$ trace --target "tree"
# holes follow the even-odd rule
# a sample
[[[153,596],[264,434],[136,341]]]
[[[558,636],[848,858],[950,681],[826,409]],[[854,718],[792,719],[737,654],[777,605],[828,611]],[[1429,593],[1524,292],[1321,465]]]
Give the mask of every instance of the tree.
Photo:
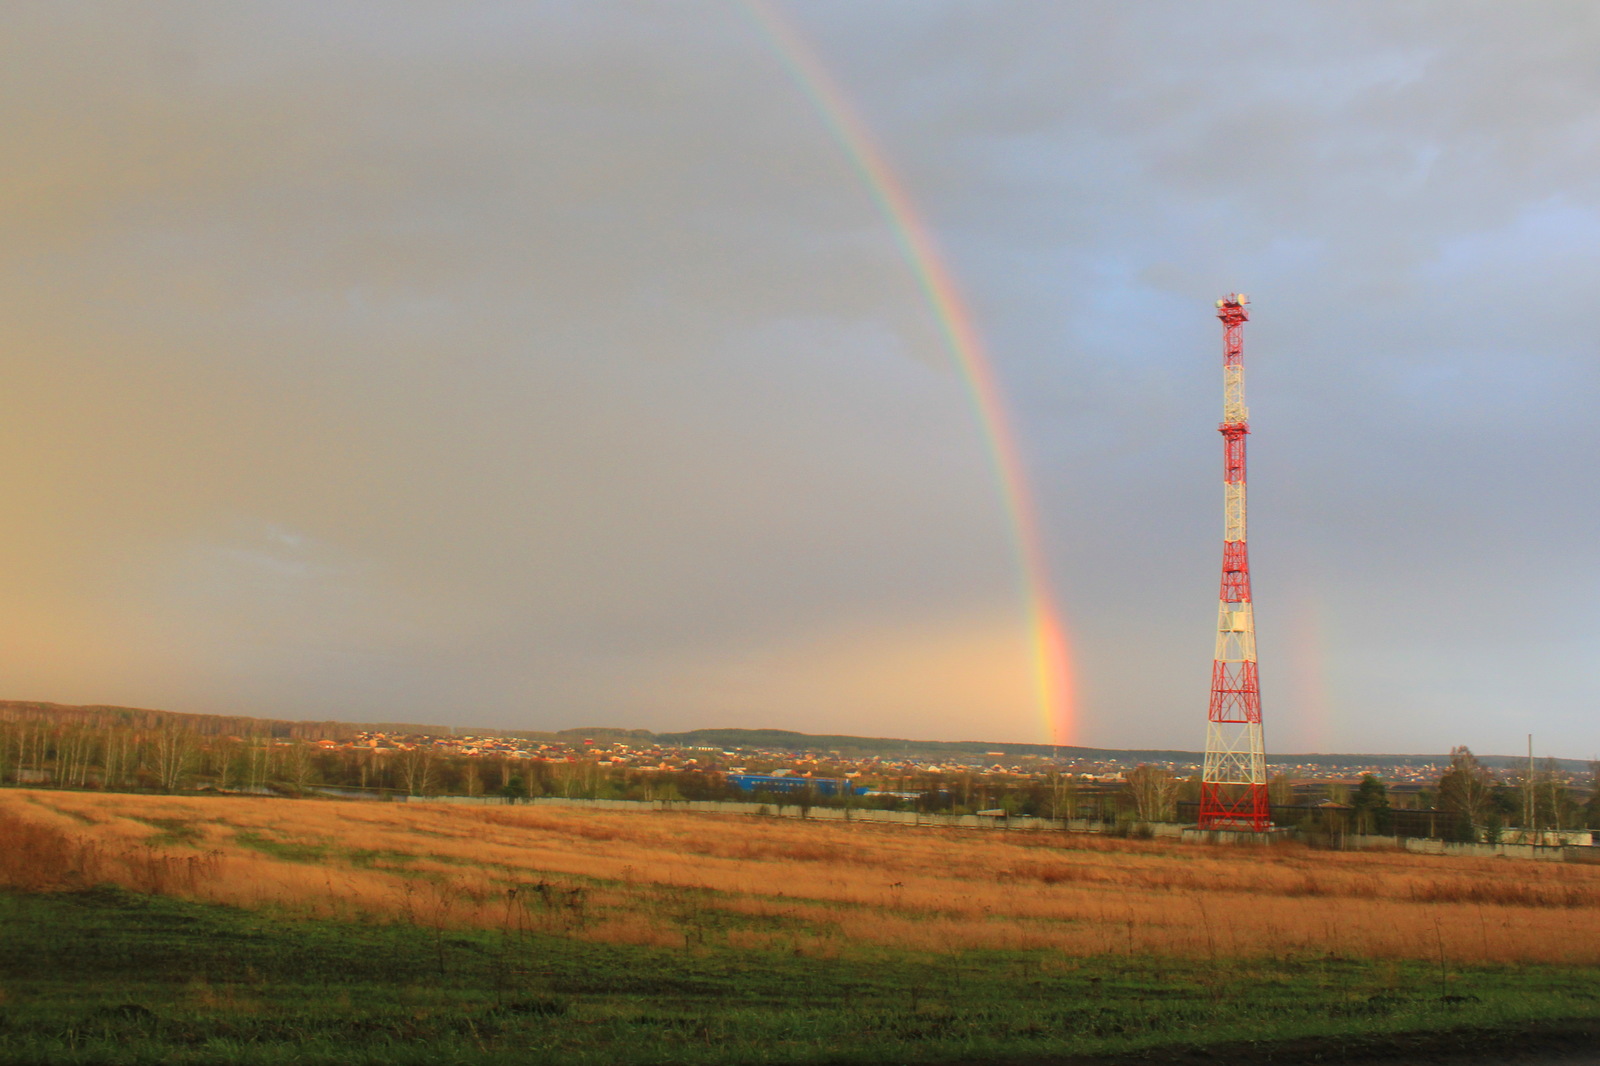
[[[1047,780],[1051,817],[1057,819],[1063,818],[1070,819],[1076,818],[1078,801],[1076,780],[1069,774],[1063,774],[1058,770],[1051,770]]]
[[[86,784],[89,765],[93,753],[92,734],[88,727],[77,724],[68,724],[57,729],[55,737],[56,757],[56,781],[62,785],[81,787]]]
[[[430,745],[421,744],[404,751],[401,760],[401,773],[408,795],[426,795],[432,790],[434,782],[434,752]]]
[[[1586,812],[1574,799],[1564,780],[1564,776],[1557,759],[1547,758],[1542,765],[1539,805],[1541,813],[1540,822],[1559,832],[1586,822]]]
[[[1389,835],[1392,831],[1392,815],[1386,785],[1378,778],[1369,774],[1364,776],[1354,795],[1352,802],[1356,831],[1363,834]]]
[[[194,735],[187,729],[177,725],[170,725],[155,733],[152,744],[152,752],[155,772],[161,788],[169,793],[177,790],[184,782],[190,770],[195,752]]]
[[[1454,747],[1450,754],[1450,766],[1440,778],[1438,789],[1440,809],[1457,815],[1467,823],[1467,833],[1472,833],[1471,827],[1485,823],[1492,795],[1493,778],[1466,746]]]
[[[305,792],[315,781],[317,776],[312,758],[312,750],[308,741],[298,739],[289,747],[284,764],[284,773],[287,780],[297,792]]]
[[[1591,792],[1585,806],[1588,827],[1592,829],[1600,829],[1600,760],[1590,762],[1591,784]]]
[[[1499,784],[1492,791],[1484,825],[1484,842],[1496,844],[1503,842],[1505,827],[1516,824],[1521,806],[1516,790],[1504,784]]]
[[[257,791],[263,790],[270,775],[272,755],[271,742],[269,737],[262,735],[249,738],[246,760],[246,788]]]
[[[1179,783],[1178,800],[1183,803],[1196,804],[1201,802],[1203,790],[1203,777],[1201,773],[1195,772]]]
[[[1180,782],[1170,770],[1143,764],[1125,774],[1125,781],[1134,805],[1136,819],[1143,822],[1154,822],[1167,821],[1175,817],[1173,810]]]

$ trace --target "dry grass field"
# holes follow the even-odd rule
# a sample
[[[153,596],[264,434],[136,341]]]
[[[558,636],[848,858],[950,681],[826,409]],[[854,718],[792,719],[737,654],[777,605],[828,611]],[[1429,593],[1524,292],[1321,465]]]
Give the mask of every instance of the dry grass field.
[[[601,942],[687,949],[720,946],[832,958],[886,949],[951,953],[972,949],[1030,949],[1072,957],[1117,954],[1240,959],[1299,956],[1449,961],[1452,965],[1600,962],[1600,867],[1496,859],[1474,860],[1386,852],[1327,852],[1298,847],[1212,847],[1074,835],[909,828],[735,816],[220,797],[212,798],[8,790],[0,794],[0,884],[44,892],[108,883],[143,892],[316,916],[439,927],[520,928]]]

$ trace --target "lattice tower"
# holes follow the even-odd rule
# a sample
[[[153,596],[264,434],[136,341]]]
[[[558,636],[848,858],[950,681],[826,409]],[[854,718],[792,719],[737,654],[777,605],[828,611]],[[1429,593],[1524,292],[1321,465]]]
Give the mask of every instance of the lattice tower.
[[[1219,427],[1224,443],[1225,528],[1216,645],[1208,714],[1207,738],[1199,819],[1199,828],[1262,831],[1270,825],[1251,587],[1247,547],[1246,468],[1246,437],[1249,433],[1248,412],[1244,402],[1244,373],[1242,357],[1242,325],[1248,318],[1245,294],[1231,294],[1216,303],[1224,329],[1224,418]]]

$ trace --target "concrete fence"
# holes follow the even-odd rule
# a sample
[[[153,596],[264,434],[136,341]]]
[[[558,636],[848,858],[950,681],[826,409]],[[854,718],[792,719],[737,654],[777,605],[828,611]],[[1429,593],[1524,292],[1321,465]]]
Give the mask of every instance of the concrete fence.
[[[1414,853],[1471,857],[1505,857],[1559,862],[1568,861],[1598,861],[1583,856],[1596,850],[1591,847],[1550,845],[1454,843],[1432,839],[1408,838],[1402,843],[1406,850]]]
[[[665,811],[755,815],[827,821],[842,821],[959,828],[1046,831],[1104,832],[1117,828],[1115,824],[1081,819],[1053,819],[1025,816],[960,815],[817,806],[803,807],[797,804],[724,801],[651,800],[621,800],[550,797],[514,800],[498,796],[463,797],[455,796],[399,796],[396,800],[415,803],[442,803],[484,805],[554,806],[612,810]],[[1137,826],[1141,836],[1147,828],[1151,836],[1179,837],[1183,826],[1165,823],[1148,823]]]
[[[1502,857],[1544,861],[1600,864],[1600,847],[1583,845],[1559,844],[1539,845],[1508,843],[1494,844],[1449,842],[1428,838],[1348,834],[1330,841],[1338,846],[1349,849],[1387,847],[1401,849],[1417,854],[1469,857]]]
[[[958,815],[749,802],[722,801],[651,800],[647,801],[546,797],[514,800],[499,796],[395,796],[398,802],[485,805],[545,806],[637,811],[665,811],[732,814],[950,828],[1105,833],[1122,827],[1117,824],[1081,819],[1053,819],[1024,816]],[[1600,864],[1600,847],[1512,844],[1475,844],[1451,843],[1433,839],[1350,834],[1337,838],[1336,845],[1348,848],[1397,847],[1414,853],[1471,857],[1505,857],[1547,861]],[[1203,833],[1181,823],[1136,823],[1131,827],[1134,835],[1215,843],[1268,842],[1298,836],[1286,828],[1267,835]]]

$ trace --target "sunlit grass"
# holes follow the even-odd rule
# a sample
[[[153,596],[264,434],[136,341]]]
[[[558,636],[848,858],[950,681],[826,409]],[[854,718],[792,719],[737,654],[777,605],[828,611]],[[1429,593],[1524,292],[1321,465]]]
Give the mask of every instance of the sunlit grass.
[[[1447,966],[1528,963],[1592,964],[1600,960],[1600,941],[1588,934],[1600,912],[1600,867],[1373,852],[1326,852],[1297,847],[1214,847],[1076,835],[893,827],[713,815],[136,795],[8,790],[0,794],[0,882],[33,891],[103,883],[201,901],[333,917],[491,930],[514,923],[594,942],[690,949],[720,946],[830,958],[882,950],[947,953],[975,950],[1036,951],[1067,958],[1114,955],[1244,959],[1296,955],[1446,961]]]

